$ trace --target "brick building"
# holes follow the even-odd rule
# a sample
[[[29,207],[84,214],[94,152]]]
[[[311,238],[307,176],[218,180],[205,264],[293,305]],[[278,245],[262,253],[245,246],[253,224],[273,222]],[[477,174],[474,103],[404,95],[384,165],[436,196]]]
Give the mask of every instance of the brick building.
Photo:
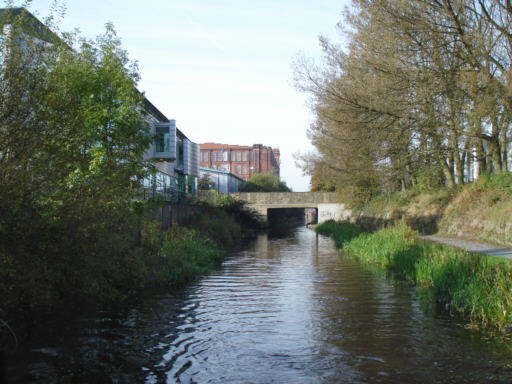
[[[232,173],[247,181],[253,174],[262,173],[272,173],[279,176],[280,172],[280,150],[260,144],[255,144],[251,146],[232,145],[215,143],[205,143],[200,145],[200,166],[208,168],[221,170]]]

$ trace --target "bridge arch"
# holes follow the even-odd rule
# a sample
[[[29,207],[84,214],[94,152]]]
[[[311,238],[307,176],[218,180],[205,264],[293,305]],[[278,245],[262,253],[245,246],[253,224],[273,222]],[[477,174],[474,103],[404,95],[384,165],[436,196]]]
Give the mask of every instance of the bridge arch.
[[[248,207],[256,211],[266,220],[268,215],[268,209],[291,208],[316,208],[318,212],[318,223],[329,220],[329,219],[340,220],[350,219],[351,211],[346,209],[344,203],[339,202],[338,197],[335,192],[238,192],[229,194],[238,199],[246,202]]]

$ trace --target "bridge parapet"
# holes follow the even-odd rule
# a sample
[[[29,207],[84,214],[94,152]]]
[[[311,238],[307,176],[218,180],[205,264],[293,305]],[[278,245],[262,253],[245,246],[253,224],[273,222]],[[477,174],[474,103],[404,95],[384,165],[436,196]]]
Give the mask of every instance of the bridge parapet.
[[[333,192],[239,192],[229,194],[238,199],[246,202],[248,206],[256,211],[265,218],[268,213],[268,209],[291,208],[316,208],[318,212],[318,221],[321,222],[331,219],[338,220],[344,220],[350,217],[351,212],[345,209],[345,205],[338,200],[338,196]]]
[[[338,198],[335,192],[238,192],[236,193],[231,193],[232,196],[238,199],[245,201],[249,204],[267,204],[271,205],[296,204],[312,204],[312,207],[316,207],[317,204],[332,204],[339,203]]]

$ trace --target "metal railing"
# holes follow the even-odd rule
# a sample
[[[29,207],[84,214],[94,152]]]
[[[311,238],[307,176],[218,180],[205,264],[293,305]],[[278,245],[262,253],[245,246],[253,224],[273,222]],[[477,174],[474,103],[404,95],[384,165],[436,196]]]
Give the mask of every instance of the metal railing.
[[[162,189],[142,187],[137,192],[134,197],[134,198],[145,201],[150,200],[156,200],[170,202],[184,202],[188,200],[190,195],[185,192],[174,189]]]

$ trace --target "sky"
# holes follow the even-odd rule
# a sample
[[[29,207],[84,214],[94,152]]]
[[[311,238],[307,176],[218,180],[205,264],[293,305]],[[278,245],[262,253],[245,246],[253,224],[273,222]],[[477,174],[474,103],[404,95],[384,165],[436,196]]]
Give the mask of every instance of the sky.
[[[349,0],[145,0],[70,0],[62,3],[66,9],[64,17],[59,24],[62,31],[70,31],[78,28],[84,37],[93,38],[104,31],[105,23],[112,22],[130,58],[138,62],[141,78],[138,87],[153,104],[170,119],[175,119],[178,127],[191,140],[196,143],[211,142],[242,145],[262,144],[281,149],[281,178],[295,191],[308,191],[310,181],[295,164],[293,153],[313,150],[306,133],[313,117],[307,105],[308,96],[297,91],[294,86],[292,62],[301,54],[319,61],[322,55],[318,40],[320,34],[336,41],[340,40],[336,27]],[[34,0],[28,9],[41,19],[49,14],[51,0]]]

